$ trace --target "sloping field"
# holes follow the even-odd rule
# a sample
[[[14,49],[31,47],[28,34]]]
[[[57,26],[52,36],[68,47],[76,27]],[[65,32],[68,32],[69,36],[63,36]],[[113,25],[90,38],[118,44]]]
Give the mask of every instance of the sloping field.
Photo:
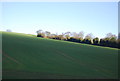
[[[2,33],[2,41],[3,46],[2,51],[2,56],[3,62],[2,60],[3,70],[3,79],[50,79],[66,79],[64,78],[73,79],[86,79],[104,78],[113,79],[117,78],[118,74],[118,49],[111,48],[107,47],[102,47],[84,44],[75,43],[66,41],[55,40],[51,39],[39,38],[35,36],[31,35],[17,33],[3,32]]]

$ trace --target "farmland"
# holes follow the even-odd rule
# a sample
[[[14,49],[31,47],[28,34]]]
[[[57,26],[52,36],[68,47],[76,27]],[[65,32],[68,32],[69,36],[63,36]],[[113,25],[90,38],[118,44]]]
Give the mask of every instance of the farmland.
[[[118,70],[118,49],[114,48],[104,47],[91,45],[78,43],[71,42],[59,40],[50,39],[37,37],[35,35],[31,35],[19,33],[7,32],[2,32],[2,63],[3,75],[3,79],[67,79],[92,79],[96,78],[109,79],[113,79],[117,78]]]

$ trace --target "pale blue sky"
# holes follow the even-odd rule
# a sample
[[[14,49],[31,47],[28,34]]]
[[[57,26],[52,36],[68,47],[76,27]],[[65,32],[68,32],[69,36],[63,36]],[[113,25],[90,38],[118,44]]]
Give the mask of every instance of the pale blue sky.
[[[110,32],[117,35],[118,31],[118,3],[116,2],[3,2],[2,5],[2,28],[0,28],[0,30],[6,31],[4,30],[9,29],[10,29],[14,32],[27,33],[36,34],[36,31],[40,29],[44,30],[45,31],[51,31],[49,32],[54,33],[58,32],[58,34],[64,32],[70,31],[71,32],[77,32],[84,31],[85,33],[85,35],[89,33],[92,33],[95,37],[99,37],[102,38],[106,36],[106,34]]]

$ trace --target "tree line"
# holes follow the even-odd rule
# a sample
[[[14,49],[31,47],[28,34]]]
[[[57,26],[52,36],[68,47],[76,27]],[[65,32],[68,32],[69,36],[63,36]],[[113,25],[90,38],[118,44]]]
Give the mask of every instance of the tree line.
[[[73,42],[82,43],[88,44],[101,46],[108,47],[116,48],[120,48],[119,45],[120,47],[120,32],[118,36],[118,37],[115,35],[111,33],[106,34],[106,37],[99,39],[98,37],[94,37],[92,33],[87,34],[84,38],[84,32],[82,31],[78,33],[74,32],[70,33],[72,32],[67,32],[60,34],[52,34],[51,32],[47,31],[38,30],[37,33],[37,37],[47,38],[59,40],[69,41]]]

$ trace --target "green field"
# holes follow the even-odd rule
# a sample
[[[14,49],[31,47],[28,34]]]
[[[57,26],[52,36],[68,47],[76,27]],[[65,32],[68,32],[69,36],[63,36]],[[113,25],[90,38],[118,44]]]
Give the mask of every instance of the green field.
[[[57,40],[37,37],[33,35],[24,34],[7,32],[2,32],[2,59],[3,79],[93,79],[97,78],[101,79],[116,79],[118,75],[118,49],[114,48],[104,47],[97,46],[85,44],[76,43],[72,42]]]

